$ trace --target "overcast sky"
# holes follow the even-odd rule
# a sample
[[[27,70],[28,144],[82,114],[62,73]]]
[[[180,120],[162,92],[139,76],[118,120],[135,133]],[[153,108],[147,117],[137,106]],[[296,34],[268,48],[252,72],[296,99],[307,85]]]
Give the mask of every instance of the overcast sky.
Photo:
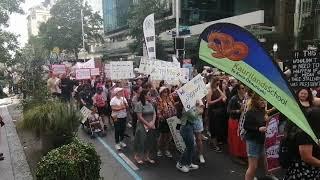
[[[12,14],[10,17],[10,26],[8,29],[9,31],[21,36],[19,38],[20,46],[24,46],[25,43],[27,43],[28,38],[27,21],[28,9],[33,6],[38,5],[45,0],[25,0],[25,4],[21,4],[21,6],[25,12],[25,14],[24,15],[18,14]]]

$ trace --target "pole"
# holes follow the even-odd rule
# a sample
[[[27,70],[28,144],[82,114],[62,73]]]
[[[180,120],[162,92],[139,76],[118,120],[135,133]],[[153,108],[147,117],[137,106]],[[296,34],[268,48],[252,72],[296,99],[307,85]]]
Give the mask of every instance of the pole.
[[[83,9],[81,9],[81,19],[82,33],[82,46],[85,51],[85,40],[84,25],[84,20],[83,13]]]
[[[300,24],[299,26],[300,18],[300,0],[296,0],[295,5],[294,21],[294,50],[298,50],[299,46],[299,34]]]
[[[176,14],[175,12],[176,16],[176,38],[180,37],[179,36],[179,22],[180,12],[179,14],[180,10],[180,5],[179,0],[175,0],[176,8]],[[179,51],[180,50],[176,49],[176,56],[178,60],[179,58]]]

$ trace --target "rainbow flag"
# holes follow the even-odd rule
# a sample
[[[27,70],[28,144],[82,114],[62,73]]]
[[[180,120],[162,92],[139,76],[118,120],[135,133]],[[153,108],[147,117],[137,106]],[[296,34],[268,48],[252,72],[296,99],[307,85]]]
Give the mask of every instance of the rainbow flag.
[[[200,59],[233,76],[253,90],[270,103],[299,127],[313,138],[317,142],[318,140],[308,122],[302,109],[301,109],[296,97],[279,67],[261,45],[259,41],[248,31],[236,25],[227,23],[217,23],[206,28],[202,33],[200,37],[200,44],[199,55]]]

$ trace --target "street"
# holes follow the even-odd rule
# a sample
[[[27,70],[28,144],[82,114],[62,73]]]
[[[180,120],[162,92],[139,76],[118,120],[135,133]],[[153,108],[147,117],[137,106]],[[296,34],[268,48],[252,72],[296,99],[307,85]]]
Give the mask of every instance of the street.
[[[135,171],[130,165],[119,156],[121,152],[133,162],[133,154],[131,137],[125,140],[128,146],[127,148],[120,152],[117,152],[114,148],[114,137],[113,130],[108,130],[106,137],[100,137],[92,139],[86,133],[86,131],[80,128],[78,135],[82,139],[91,143],[95,146],[98,153],[101,157],[102,161],[101,172],[101,176],[107,179],[121,180],[134,179],[154,180],[173,179],[179,180],[198,179],[208,180],[208,178],[216,180],[230,180],[243,179],[246,168],[245,166],[238,165],[232,161],[230,157],[225,151],[222,153],[215,153],[205,146],[205,154],[206,162],[204,165],[200,165],[199,169],[187,174],[183,174],[175,168],[176,162],[179,156],[177,152],[171,160],[166,157],[156,158],[156,164],[154,165],[147,164],[138,166],[139,169]],[[127,131],[131,135],[131,128]],[[195,163],[199,165],[199,161],[194,161]]]

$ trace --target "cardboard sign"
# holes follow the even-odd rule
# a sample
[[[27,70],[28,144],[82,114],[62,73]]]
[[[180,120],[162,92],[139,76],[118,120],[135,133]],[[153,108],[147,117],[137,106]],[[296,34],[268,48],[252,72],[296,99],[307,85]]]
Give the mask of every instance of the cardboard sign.
[[[290,85],[293,87],[319,87],[320,85],[320,51],[309,50],[305,50],[303,51],[297,51],[293,52],[293,55],[292,59],[288,60],[286,64],[291,70],[292,74],[290,78],[289,79]]]
[[[93,68],[95,69],[90,69],[91,75],[92,76],[96,76],[100,75],[100,69],[98,68]]]
[[[279,161],[280,139],[281,141],[282,136],[284,136],[279,133],[279,127],[278,129],[279,124],[279,120],[280,116],[279,113],[270,117],[269,123],[268,124],[266,134],[265,148],[267,167],[267,171],[270,172],[281,168]]]
[[[53,74],[57,75],[62,74],[66,74],[66,66],[63,64],[53,64],[51,68],[52,68],[52,70]]]
[[[203,98],[204,97],[208,94],[208,91],[205,84],[203,80],[203,78],[200,74],[187,83],[177,91],[180,98],[186,111],[188,111],[193,107],[196,105],[196,101]]]
[[[90,69],[76,69],[76,79],[79,80],[91,79],[91,74]]]
[[[131,61],[113,61],[109,63],[111,64],[110,65],[111,73],[110,73],[112,81],[113,80],[119,80],[130,79],[135,77],[133,70],[133,62]]]
[[[105,64],[105,77],[107,78],[111,78],[111,68],[110,64]]]
[[[180,119],[178,119],[175,115],[174,117],[168,118],[167,121],[171,133],[177,149],[182,153],[183,153],[186,147],[186,146],[182,137],[179,130],[177,130],[177,125],[182,123],[181,122]]]
[[[82,122],[83,124],[90,115],[91,115],[92,111],[86,107],[84,106],[83,106],[80,111],[84,118],[83,117]]]

